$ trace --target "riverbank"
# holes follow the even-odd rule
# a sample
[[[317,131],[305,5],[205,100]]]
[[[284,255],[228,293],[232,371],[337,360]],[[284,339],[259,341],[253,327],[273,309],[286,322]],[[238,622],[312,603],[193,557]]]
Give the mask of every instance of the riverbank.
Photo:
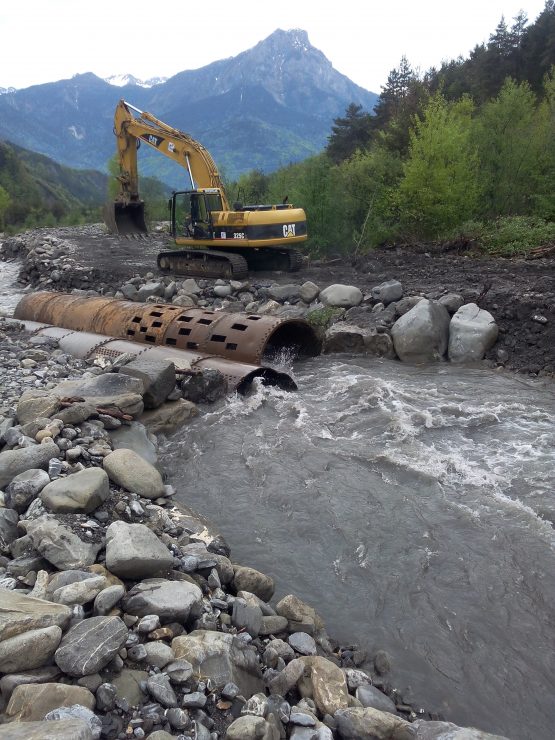
[[[93,365],[61,353],[54,341],[23,334],[16,325],[3,323],[0,330],[3,395],[0,453],[1,525],[0,587],[3,593],[0,623],[0,689],[3,705],[0,738],[58,738],[172,737],[219,738],[371,738],[433,738],[458,729],[409,704],[388,684],[389,658],[383,650],[370,657],[352,646],[338,647],[328,636],[317,610],[293,593],[273,603],[274,579],[247,566],[234,563],[223,537],[196,514],[172,503],[177,492],[166,485],[155,467],[158,441],[138,418],[150,424],[170,406],[180,403],[174,381],[166,384],[149,419],[142,416],[144,405],[152,405],[151,383],[119,367]],[[473,731],[463,737],[494,737]]]

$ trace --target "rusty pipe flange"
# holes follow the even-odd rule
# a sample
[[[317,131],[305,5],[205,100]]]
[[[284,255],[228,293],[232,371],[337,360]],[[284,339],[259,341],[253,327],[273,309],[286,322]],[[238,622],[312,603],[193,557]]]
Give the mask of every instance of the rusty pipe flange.
[[[228,313],[198,308],[183,308],[170,305],[149,303],[143,304],[108,298],[88,298],[66,294],[34,293],[24,297],[16,307],[15,318],[41,321],[66,328],[110,335],[145,344],[158,345],[223,357],[248,364],[259,364],[264,356],[274,354],[285,348],[292,348],[294,356],[314,356],[320,353],[321,342],[313,328],[303,319],[292,319],[251,314]]]

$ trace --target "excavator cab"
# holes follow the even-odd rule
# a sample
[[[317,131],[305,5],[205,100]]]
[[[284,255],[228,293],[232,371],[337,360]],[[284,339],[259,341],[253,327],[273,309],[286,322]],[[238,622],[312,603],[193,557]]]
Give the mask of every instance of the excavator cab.
[[[171,214],[171,232],[174,238],[183,237],[197,239],[213,239],[213,232],[212,211],[223,211],[222,195],[216,188],[212,192],[194,190],[175,192],[170,202]]]

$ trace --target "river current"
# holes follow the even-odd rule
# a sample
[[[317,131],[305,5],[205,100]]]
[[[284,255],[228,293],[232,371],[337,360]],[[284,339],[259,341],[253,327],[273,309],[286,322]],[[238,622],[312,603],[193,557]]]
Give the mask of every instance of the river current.
[[[278,597],[292,591],[314,606],[324,618],[329,633],[344,644],[355,642],[370,652],[385,648],[392,657],[391,682],[410,703],[438,712],[455,722],[506,735],[514,740],[553,737],[555,564],[555,397],[554,386],[486,370],[440,365],[417,367],[371,358],[326,356],[295,366],[299,389],[295,394],[257,385],[247,398],[234,396],[207,411],[163,445],[162,461],[181,500],[209,517],[222,530],[236,559],[275,577]]]

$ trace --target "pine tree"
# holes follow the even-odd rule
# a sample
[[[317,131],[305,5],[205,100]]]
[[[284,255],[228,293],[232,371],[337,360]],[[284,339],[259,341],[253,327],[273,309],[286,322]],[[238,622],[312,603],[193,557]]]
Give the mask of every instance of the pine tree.
[[[352,103],[346,109],[345,116],[336,118],[332,127],[332,132],[328,139],[327,153],[334,163],[338,163],[348,158],[358,149],[365,149],[370,141],[371,123],[369,114],[364,112],[361,105]]]

